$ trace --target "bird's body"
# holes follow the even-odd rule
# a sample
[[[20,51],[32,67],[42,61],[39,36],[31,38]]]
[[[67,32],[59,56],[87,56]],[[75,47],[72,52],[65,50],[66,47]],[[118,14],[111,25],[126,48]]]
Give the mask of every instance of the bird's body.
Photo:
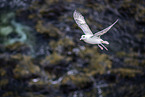
[[[100,44],[102,42],[100,41],[104,41],[103,40],[97,37],[90,36],[86,36],[89,38],[84,39],[85,42],[91,44]]]
[[[111,25],[103,30],[98,32],[94,34],[92,32],[89,27],[85,21],[83,16],[78,12],[75,10],[73,14],[74,19],[78,25],[83,31],[85,34],[86,35],[82,35],[80,39],[80,40],[84,40],[86,43],[93,44],[98,44],[98,45],[101,49],[102,50],[103,50],[103,46],[106,50],[108,50],[103,44],[103,43],[106,44],[110,44],[108,43],[110,42],[106,41],[103,40],[99,37],[104,34],[110,29],[111,29],[111,28],[118,20],[118,19]]]

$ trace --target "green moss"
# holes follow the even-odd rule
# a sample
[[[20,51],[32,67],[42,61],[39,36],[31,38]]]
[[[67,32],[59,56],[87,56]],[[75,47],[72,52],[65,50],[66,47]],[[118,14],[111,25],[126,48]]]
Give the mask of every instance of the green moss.
[[[97,3],[93,3],[93,7],[91,3],[90,5],[88,2],[87,6],[91,8],[92,8],[98,12],[102,12],[106,7],[105,5]]]
[[[70,39],[68,38],[65,38],[61,39],[58,41],[58,45],[61,45],[65,47],[74,46],[75,43]]]
[[[54,4],[59,2],[59,0],[46,0],[46,3],[49,5]]]
[[[0,87],[6,86],[9,82],[8,79],[1,79],[0,82]]]
[[[16,42],[12,44],[6,46],[6,49],[12,51],[20,51],[25,50],[23,49],[29,50],[30,48],[27,44],[19,42]]]
[[[144,38],[143,30],[138,31],[141,32],[136,34],[136,38],[140,39]]]
[[[3,97],[13,97],[14,96],[13,92],[9,91],[8,91],[1,96]]]
[[[40,72],[40,70],[39,66],[33,64],[35,63],[32,62],[32,58],[29,56],[22,56],[22,60],[18,61],[20,62],[18,63],[13,71],[14,73],[14,77],[17,78],[23,78],[24,76],[24,78],[33,75],[31,74],[36,74]]]
[[[6,69],[5,71],[2,67],[0,70],[0,75],[1,77],[6,75]]]
[[[77,88],[83,88],[89,85],[88,83],[92,83],[92,81],[89,76],[82,74],[78,74],[74,75],[69,75],[65,76],[61,82],[62,85],[66,85],[70,86],[68,85],[73,86]]]
[[[19,54],[11,55],[11,59],[14,60],[18,60],[18,61],[23,59],[23,58],[22,54],[18,53]]]
[[[41,33],[42,34],[46,34],[50,36],[51,37],[56,37],[56,38],[60,36],[60,32],[59,29],[51,24],[45,24],[41,21],[38,21],[35,28],[36,28],[37,32]]]
[[[128,54],[122,51],[121,52],[117,52],[116,55],[119,57],[124,57]]]
[[[57,52],[60,48],[58,47],[60,47],[64,50],[70,50],[71,51],[75,44],[71,39],[67,38],[61,38],[60,40],[56,41],[51,41],[49,44],[51,48],[55,51],[57,50]]]
[[[46,97],[46,95],[42,94],[37,94],[33,92],[28,92],[24,94],[23,97]]]
[[[87,75],[91,76],[97,74],[97,73],[102,74],[106,72],[108,71],[106,70],[108,70],[112,67],[112,63],[108,57],[108,55],[104,54],[99,54],[97,51],[96,47],[90,48],[86,47],[83,51],[82,49],[79,54],[81,58],[85,60],[87,63],[88,61],[88,66],[84,67],[83,70],[86,74],[87,72]]]
[[[0,35],[5,36],[10,35],[8,34],[12,33],[13,29],[11,26],[3,26],[5,27],[0,27]]]
[[[132,51],[128,53],[122,52],[117,52],[116,56],[117,54],[117,57],[122,58],[125,65],[134,66],[143,66],[144,65],[144,61],[141,57],[140,59],[140,56],[138,52],[134,52]]]
[[[134,66],[136,65],[137,67],[139,64],[139,60],[138,59],[130,58],[125,58],[124,63],[125,61],[125,64],[135,65]]]
[[[12,44],[16,42],[22,42],[22,43],[26,42],[26,41],[28,38],[28,32],[30,32],[30,28],[17,22],[16,22],[14,18],[15,18],[15,14],[12,12],[8,12],[10,13],[3,13],[0,19],[1,22],[0,27],[0,37],[2,41],[1,40],[1,44],[7,45]],[[11,35],[16,35],[12,37],[11,36]]]
[[[64,56],[62,56],[57,53],[54,53],[50,55],[45,58],[45,59],[41,61],[41,65],[45,66],[46,65],[53,65],[51,64],[55,65],[60,63],[64,58]]]
[[[92,48],[86,46],[85,49],[80,50],[79,55],[80,57],[84,59],[84,58],[91,57],[94,55],[98,55],[99,54],[100,55],[98,52],[96,47],[92,47]]]
[[[135,77],[137,74],[142,75],[144,73],[142,71],[133,69],[125,68],[118,68],[120,69],[115,69],[111,70],[111,73],[113,73],[117,74],[122,77]]]
[[[0,20],[2,24],[9,24],[11,20],[15,17],[15,14],[12,12],[7,13],[1,14],[1,16]]]
[[[122,11],[126,12],[126,14],[134,16],[136,14],[136,10],[137,8],[135,3],[131,3],[133,2],[130,0],[126,0],[128,1],[124,1],[120,6],[120,10],[124,10]]]
[[[145,14],[145,7],[142,5],[138,4],[137,6],[136,15],[135,13],[135,18],[137,22],[145,22],[145,16],[144,18]]]
[[[64,59],[65,58],[57,53],[53,53],[52,55],[48,56],[48,61],[49,59],[50,64],[56,64],[60,62],[60,61]]]
[[[112,63],[107,57],[107,55],[103,55],[97,56],[98,55],[94,56],[90,61],[90,65],[89,63],[88,67],[86,67],[83,69],[85,73],[86,71],[87,75],[92,76],[98,73],[101,74],[105,74],[103,73],[107,72],[107,70],[111,68],[112,64]]]

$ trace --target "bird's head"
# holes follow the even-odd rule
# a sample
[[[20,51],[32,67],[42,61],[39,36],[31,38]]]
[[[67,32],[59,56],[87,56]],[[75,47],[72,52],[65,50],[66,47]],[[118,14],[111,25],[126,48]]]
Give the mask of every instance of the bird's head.
[[[81,40],[85,40],[86,39],[86,35],[82,35],[80,39]]]

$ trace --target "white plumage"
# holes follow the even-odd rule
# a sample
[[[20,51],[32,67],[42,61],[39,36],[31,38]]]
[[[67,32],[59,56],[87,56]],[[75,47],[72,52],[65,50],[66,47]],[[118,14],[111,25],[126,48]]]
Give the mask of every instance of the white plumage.
[[[103,40],[99,37],[104,34],[109,30],[110,30],[113,25],[115,25],[118,20],[118,19],[111,25],[103,30],[98,32],[94,34],[92,32],[89,27],[85,21],[84,17],[80,14],[82,13],[79,13],[79,12],[75,10],[73,14],[73,16],[75,21],[78,25],[83,31],[85,34],[86,35],[82,35],[80,39],[80,40],[84,40],[86,43],[93,44],[98,44],[98,45],[101,49],[102,50],[103,50],[103,46],[106,50],[108,50],[103,44],[103,43],[106,44],[110,44],[108,43],[110,42],[106,41]]]

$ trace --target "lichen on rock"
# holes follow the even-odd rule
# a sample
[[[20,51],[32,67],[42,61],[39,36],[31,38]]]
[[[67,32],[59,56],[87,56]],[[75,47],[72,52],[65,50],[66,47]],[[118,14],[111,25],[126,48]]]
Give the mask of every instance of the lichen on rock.
[[[27,33],[31,32],[30,28],[28,26],[24,25],[23,25],[20,23],[16,22],[15,17],[15,13],[11,12],[9,13],[3,13],[1,18],[0,19],[1,22],[0,27],[0,36],[1,40],[0,42],[5,45],[9,45],[17,42],[27,43],[26,42],[28,38],[28,36],[29,34]]]
[[[18,63],[13,71],[14,75],[14,77],[18,79],[23,78],[31,77],[33,75],[39,75],[40,70],[39,66],[35,65],[34,64],[31,57],[29,56],[21,56],[21,57]]]
[[[119,74],[117,75],[124,78],[127,77],[131,77],[129,78],[134,77],[139,74],[139,75],[143,74],[143,72],[139,70],[132,69],[126,68],[120,68],[119,69],[115,69],[111,70],[112,73]]]
[[[91,76],[97,74],[102,74],[106,73],[110,68],[111,70],[112,64],[112,63],[108,56],[109,55],[103,54],[99,54],[97,51],[96,47],[94,47],[91,49],[87,47],[85,49],[80,51],[80,54],[79,54],[82,59],[86,59],[85,60],[88,65],[85,67],[83,67],[83,70],[86,74]]]
[[[61,83],[61,89],[63,89],[63,91],[72,91],[73,90],[86,88],[91,86],[93,83],[90,77],[84,74],[78,74],[74,75],[68,75],[64,77]]]

